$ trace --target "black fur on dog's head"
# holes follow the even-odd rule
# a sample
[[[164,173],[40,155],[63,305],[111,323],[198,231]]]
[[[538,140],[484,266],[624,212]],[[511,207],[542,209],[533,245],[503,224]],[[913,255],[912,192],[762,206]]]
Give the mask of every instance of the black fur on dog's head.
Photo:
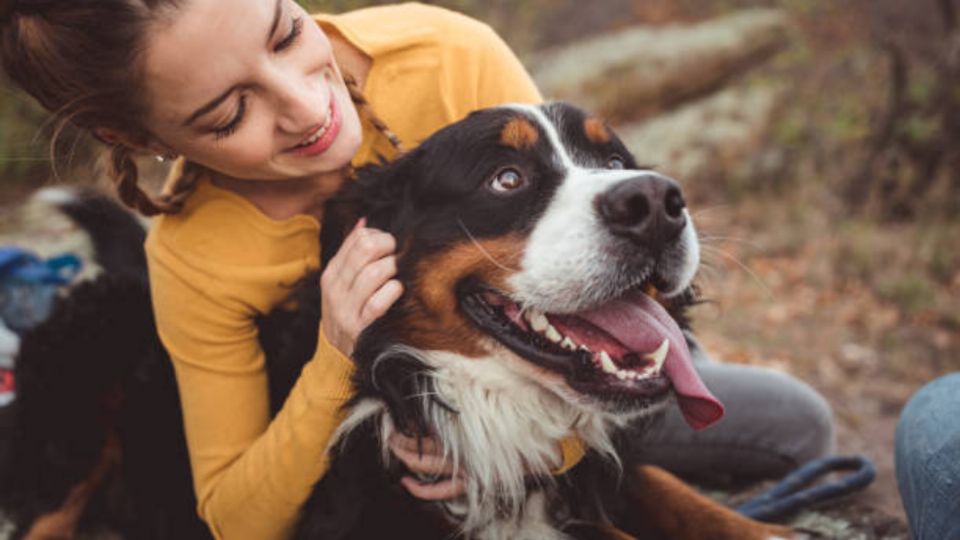
[[[514,516],[499,522],[517,524],[529,495],[523,470],[550,479],[548,457],[562,438],[574,436],[615,463],[614,430],[629,420],[661,411],[673,388],[689,421],[697,427],[711,423],[723,411],[694,373],[678,320],[694,296],[691,284],[699,259],[697,237],[678,186],[672,180],[638,167],[630,152],[606,125],[571,106],[557,103],[541,106],[508,106],[480,111],[434,134],[414,151],[389,164],[365,168],[327,204],[321,240],[326,265],[359,218],[366,217],[368,226],[389,232],[397,238],[397,276],[406,290],[390,310],[362,333],[354,350],[356,395],[335,439],[371,421],[381,443],[395,430],[418,436],[434,435],[443,443],[446,456],[469,477],[465,504],[445,506],[468,532],[485,526],[495,515]],[[497,534],[513,536],[508,528]]]
[[[659,404],[670,384],[663,375],[639,379],[598,376],[596,355],[583,350],[568,350],[532,329],[519,313],[546,313],[550,323],[584,337],[593,330],[574,317],[620,297],[660,288],[659,302],[678,320],[693,297],[690,283],[698,261],[697,239],[678,188],[668,179],[639,168],[630,152],[606,125],[571,106],[557,103],[541,107],[503,107],[476,112],[465,120],[439,131],[413,152],[392,163],[360,170],[358,181],[350,183],[327,205],[322,240],[324,263],[337,251],[346,233],[360,217],[366,217],[369,226],[391,232],[398,241],[398,277],[407,287],[403,298],[365,333],[355,350],[359,360],[379,358],[386,348],[399,345],[422,351],[443,351],[478,360],[508,350],[530,363],[534,373],[560,379],[559,384],[609,409],[635,409]],[[635,233],[617,221],[629,220],[630,205],[643,204],[644,193],[613,194],[623,186],[657,182],[654,193],[674,204],[679,228],[657,223],[658,230]],[[650,361],[628,347],[619,348],[613,362],[627,373],[649,367]],[[628,208],[610,210],[604,206],[624,205]]]

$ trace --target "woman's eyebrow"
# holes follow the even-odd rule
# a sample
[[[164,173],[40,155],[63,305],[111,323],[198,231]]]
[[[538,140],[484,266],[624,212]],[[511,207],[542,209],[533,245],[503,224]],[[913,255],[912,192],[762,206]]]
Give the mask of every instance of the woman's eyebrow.
[[[234,85],[225,92],[198,109],[187,118],[183,125],[188,127],[199,118],[217,107],[228,98],[230,94],[236,90],[239,85]],[[275,5],[274,14],[269,31],[267,35],[267,46],[269,47],[274,34],[278,28],[281,17],[283,2],[285,0],[277,0]]]
[[[277,0],[275,7],[273,20],[268,34],[267,35],[266,45],[269,47],[273,36],[276,31],[279,24],[282,10],[282,6],[283,0]]]

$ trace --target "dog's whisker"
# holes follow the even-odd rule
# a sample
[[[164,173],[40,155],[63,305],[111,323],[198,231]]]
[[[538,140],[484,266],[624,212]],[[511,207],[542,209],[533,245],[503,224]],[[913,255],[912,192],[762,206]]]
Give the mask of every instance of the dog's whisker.
[[[699,239],[702,245],[703,243],[724,242],[731,242],[755,248],[760,247],[757,243],[744,238],[732,236],[708,235],[701,235]]]
[[[462,219],[458,217],[457,221],[460,227],[469,239],[486,258],[502,269],[512,273],[518,272],[518,270],[511,268],[496,260],[477,240],[469,230],[462,220]]]
[[[718,255],[724,258],[738,266],[744,271],[758,284],[768,297],[768,299],[772,299],[776,296],[773,291],[763,280],[759,275],[742,262],[736,257],[719,249],[714,248],[710,246],[700,246],[708,253]]]
[[[720,210],[731,207],[731,204],[715,204],[717,205],[702,206],[698,206],[697,210],[690,212],[691,216],[697,218],[701,218],[705,215]]]
[[[716,280],[721,275],[719,268],[715,266],[710,262],[705,261],[701,260],[699,271],[701,277],[707,280]]]

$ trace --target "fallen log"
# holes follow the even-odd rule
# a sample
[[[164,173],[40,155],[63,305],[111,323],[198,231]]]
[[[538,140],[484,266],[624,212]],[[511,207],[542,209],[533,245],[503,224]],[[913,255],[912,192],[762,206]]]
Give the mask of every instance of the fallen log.
[[[750,9],[695,25],[660,27],[635,27],[616,33],[589,39],[541,53],[531,60],[531,72],[546,97],[572,101],[613,121],[636,120],[652,116],[720,89],[732,79],[762,63],[787,44],[788,17],[783,11],[771,9]]]

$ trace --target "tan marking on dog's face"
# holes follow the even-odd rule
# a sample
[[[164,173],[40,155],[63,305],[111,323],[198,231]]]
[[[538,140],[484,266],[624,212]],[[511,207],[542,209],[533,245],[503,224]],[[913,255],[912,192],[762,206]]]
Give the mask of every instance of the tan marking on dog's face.
[[[411,284],[404,311],[407,315],[402,323],[404,327],[403,334],[409,338],[409,344],[422,350],[440,350],[454,352],[467,357],[476,358],[489,354],[480,344],[487,336],[475,327],[460,312],[455,289],[458,283],[468,276],[474,276],[489,285],[502,291],[508,291],[507,280],[520,265],[527,238],[514,235],[506,237],[479,241],[482,250],[476,244],[467,241],[453,246],[444,252],[429,257],[417,263],[417,280]]]
[[[604,144],[609,143],[612,139],[612,134],[606,125],[601,120],[594,118],[589,118],[584,121],[584,130],[587,137],[590,141],[596,144]]]
[[[504,127],[501,133],[500,144],[520,150],[526,149],[535,145],[539,138],[539,132],[535,126],[528,120],[524,118],[518,117],[509,121]]]

